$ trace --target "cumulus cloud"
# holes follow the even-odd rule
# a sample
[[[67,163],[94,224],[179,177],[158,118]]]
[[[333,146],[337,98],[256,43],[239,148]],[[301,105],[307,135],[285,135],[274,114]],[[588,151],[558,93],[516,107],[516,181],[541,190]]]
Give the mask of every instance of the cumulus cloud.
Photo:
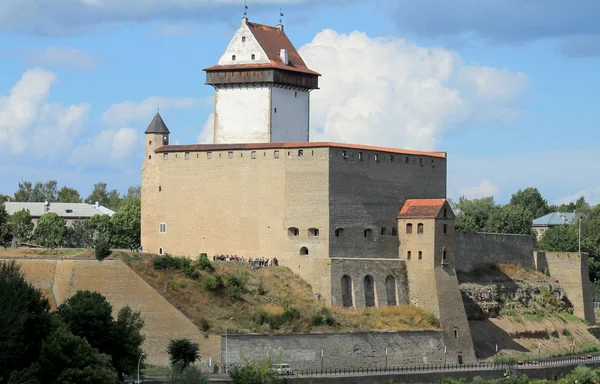
[[[587,202],[593,205],[600,204],[600,185],[595,187],[587,188],[573,194],[568,195],[560,197],[554,200],[553,203],[558,205],[562,204],[566,204],[571,202],[575,202],[577,200],[581,197],[584,197]]]
[[[196,21],[200,19],[212,20],[220,14],[227,14],[228,19],[234,11],[239,15],[241,4],[240,0],[154,0],[134,1],[112,0],[57,0],[53,1],[43,0],[0,0],[0,29],[19,33],[41,35],[63,35],[83,33],[93,27],[106,26],[133,22],[138,23],[154,21]],[[337,2],[341,3],[347,0],[253,0],[251,5],[254,10],[266,7],[276,7],[284,5],[295,6]]]
[[[201,132],[197,138],[198,143],[203,144],[212,144],[214,141],[214,113],[211,113],[204,124]]]
[[[447,132],[468,127],[511,123],[523,113],[521,106],[524,101],[529,81],[527,75],[503,69],[467,64],[456,53],[438,48],[425,48],[399,38],[373,38],[356,31],[348,35],[325,29],[309,43],[299,49],[308,66],[324,75],[320,78],[320,90],[311,93],[311,140],[350,142],[427,150],[433,149]]]
[[[70,147],[74,139],[82,130],[86,122],[91,107],[87,104],[65,106],[59,103],[47,103],[51,86],[58,81],[57,77],[54,73],[40,69],[33,69],[25,72],[20,79],[12,88],[7,96],[0,95],[0,148],[4,148],[13,153],[30,153],[34,156],[44,156],[53,157]]]
[[[103,123],[114,125],[127,125],[133,122],[150,122],[150,118],[155,114],[158,107],[162,110],[175,109],[186,109],[195,107],[201,104],[202,100],[191,98],[150,97],[141,102],[129,101],[122,102],[111,106],[107,110],[103,115],[101,119]]]
[[[77,49],[56,47],[49,47],[44,50],[31,49],[33,50],[22,50],[13,53],[21,57],[28,65],[35,66],[40,66],[48,68],[59,69],[89,70],[95,68],[99,61],[99,57],[82,51]]]
[[[487,179],[485,179],[477,186],[461,188],[458,190],[459,196],[463,196],[469,199],[486,197],[490,196],[494,196],[498,194],[499,190],[497,186],[493,184]]]
[[[109,129],[101,131],[98,135],[87,139],[79,146],[73,150],[70,160],[71,163],[81,166],[97,164],[100,165],[109,162],[117,163],[140,156],[140,152],[142,144],[138,131],[133,128],[125,127],[118,129]]]

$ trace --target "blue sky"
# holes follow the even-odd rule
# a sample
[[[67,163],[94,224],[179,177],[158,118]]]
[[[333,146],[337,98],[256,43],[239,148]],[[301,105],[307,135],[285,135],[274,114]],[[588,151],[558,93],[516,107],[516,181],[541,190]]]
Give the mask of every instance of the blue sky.
[[[550,202],[565,202],[583,195],[591,202],[600,202],[600,142],[598,106],[600,99],[600,2],[548,0],[544,2],[453,0],[387,1],[297,0],[248,0],[250,21],[276,26],[281,6],[287,34],[311,68],[321,73],[321,89],[312,93],[311,139],[336,141],[448,152],[448,197],[494,195],[499,202],[506,202],[517,189],[535,185]],[[0,146],[5,158],[0,164],[0,193],[13,194],[19,181],[57,179],[60,185],[75,187],[86,197],[98,180],[122,191],[140,182],[140,167],[143,156],[143,134],[158,105],[176,143],[197,143],[209,137],[212,107],[212,88],[204,84],[203,68],[215,64],[238,27],[243,10],[243,0],[186,0],[126,2],[119,0],[0,0]]]

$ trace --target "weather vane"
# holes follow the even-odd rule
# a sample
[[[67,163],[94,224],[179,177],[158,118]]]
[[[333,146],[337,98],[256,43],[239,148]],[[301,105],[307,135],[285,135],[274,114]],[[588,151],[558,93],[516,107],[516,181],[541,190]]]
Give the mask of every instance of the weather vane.
[[[282,24],[282,19],[284,15],[282,12],[282,10],[280,7],[280,12],[279,17],[280,15],[279,20],[279,24]]]
[[[245,9],[244,13],[244,17],[248,16],[247,15],[248,8],[247,3],[247,2],[248,1],[244,0],[244,7]]]

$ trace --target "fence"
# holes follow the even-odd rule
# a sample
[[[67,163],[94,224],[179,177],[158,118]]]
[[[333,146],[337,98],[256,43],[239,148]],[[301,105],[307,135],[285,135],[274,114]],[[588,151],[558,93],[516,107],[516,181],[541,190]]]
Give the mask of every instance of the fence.
[[[466,364],[432,364],[408,366],[374,367],[361,368],[331,369],[296,370],[290,375],[303,376],[311,376],[360,375],[396,373],[432,372],[465,371],[473,370],[482,371],[498,371],[513,372],[517,369],[546,367],[582,363],[600,362],[600,353],[568,356],[560,357],[554,357],[535,360],[511,360],[503,362],[476,363]]]

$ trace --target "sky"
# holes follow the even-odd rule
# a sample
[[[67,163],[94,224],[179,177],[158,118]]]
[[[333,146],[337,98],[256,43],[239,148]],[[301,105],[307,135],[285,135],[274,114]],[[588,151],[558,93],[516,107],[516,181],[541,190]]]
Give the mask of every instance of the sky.
[[[516,190],[535,186],[550,203],[564,203],[584,196],[590,203],[600,203],[600,22],[600,2],[589,0],[526,2],[519,0],[247,0],[249,21],[277,26],[281,8],[286,32],[310,68],[321,73],[320,89],[311,93],[311,141],[335,141],[409,149],[445,151],[448,155],[448,198],[493,196],[504,204]],[[54,179],[87,195],[99,180],[123,192],[140,182],[145,130],[158,108],[171,132],[171,144],[205,143],[212,129],[213,89],[205,84],[204,68],[216,64],[240,24],[245,3],[239,0],[0,0],[0,150],[4,154],[0,167],[0,194],[13,194],[21,180],[40,181]]]

